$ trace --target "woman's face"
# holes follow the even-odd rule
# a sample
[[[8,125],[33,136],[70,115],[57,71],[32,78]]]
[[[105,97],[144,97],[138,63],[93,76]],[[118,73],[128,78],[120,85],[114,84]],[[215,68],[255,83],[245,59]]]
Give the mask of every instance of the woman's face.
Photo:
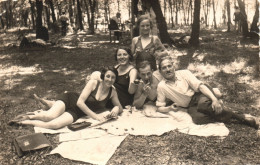
[[[140,33],[141,35],[145,34],[149,34],[151,29],[150,22],[148,19],[146,19],[141,22],[140,23],[139,27]]]
[[[119,49],[117,53],[117,60],[118,64],[123,65],[125,65],[129,63],[129,55],[126,51],[126,50],[123,49]]]
[[[104,83],[109,87],[110,87],[115,83],[116,77],[115,73],[110,70],[109,70],[105,73],[104,78]]]

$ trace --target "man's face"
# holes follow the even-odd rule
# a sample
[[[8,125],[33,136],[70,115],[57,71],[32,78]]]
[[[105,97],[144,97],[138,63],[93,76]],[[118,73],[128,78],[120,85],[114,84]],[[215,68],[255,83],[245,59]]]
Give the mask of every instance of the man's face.
[[[144,68],[140,68],[139,71],[139,75],[143,82],[146,84],[149,82],[151,82],[152,78],[152,70],[150,66],[148,65]]]
[[[166,59],[161,62],[161,67],[160,72],[164,78],[168,80],[172,80],[175,76],[175,71],[172,61],[168,60],[170,59]]]

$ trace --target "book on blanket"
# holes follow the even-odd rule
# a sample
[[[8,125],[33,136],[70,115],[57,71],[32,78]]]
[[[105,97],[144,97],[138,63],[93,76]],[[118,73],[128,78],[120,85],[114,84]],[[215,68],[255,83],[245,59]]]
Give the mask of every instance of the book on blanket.
[[[17,153],[19,157],[21,157],[30,151],[36,150],[48,147],[51,147],[51,145],[49,141],[44,134],[40,133],[35,133],[33,134],[21,136],[18,137],[13,140],[14,145]]]

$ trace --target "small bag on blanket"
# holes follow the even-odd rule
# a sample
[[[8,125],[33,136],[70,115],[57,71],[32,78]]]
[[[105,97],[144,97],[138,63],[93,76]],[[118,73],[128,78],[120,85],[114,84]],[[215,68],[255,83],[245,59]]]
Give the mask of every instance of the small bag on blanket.
[[[45,136],[44,134],[40,133],[35,133],[33,134],[21,136],[18,137],[13,140],[14,145],[17,153],[19,157],[21,157],[30,151],[36,150],[48,147],[51,147],[51,145],[49,141]]]

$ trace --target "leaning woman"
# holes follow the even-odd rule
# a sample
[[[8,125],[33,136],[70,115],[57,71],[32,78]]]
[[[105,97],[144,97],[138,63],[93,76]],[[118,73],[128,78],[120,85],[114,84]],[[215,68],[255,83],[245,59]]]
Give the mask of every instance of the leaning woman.
[[[117,92],[112,86],[115,82],[117,78],[118,74],[117,70],[113,68],[106,68],[101,71],[101,81],[92,79],[88,82],[80,95],[74,92],[66,92],[60,95],[58,99],[52,106],[48,111],[36,111],[16,118],[17,121],[12,121],[24,125],[31,125],[44,128],[54,129],[58,129],[68,125],[74,122],[81,117],[86,115],[96,120],[103,121],[105,120],[105,117],[98,114],[107,110],[105,106],[109,99],[112,101],[113,107],[109,115],[116,117],[122,111],[122,107],[118,99]]]

